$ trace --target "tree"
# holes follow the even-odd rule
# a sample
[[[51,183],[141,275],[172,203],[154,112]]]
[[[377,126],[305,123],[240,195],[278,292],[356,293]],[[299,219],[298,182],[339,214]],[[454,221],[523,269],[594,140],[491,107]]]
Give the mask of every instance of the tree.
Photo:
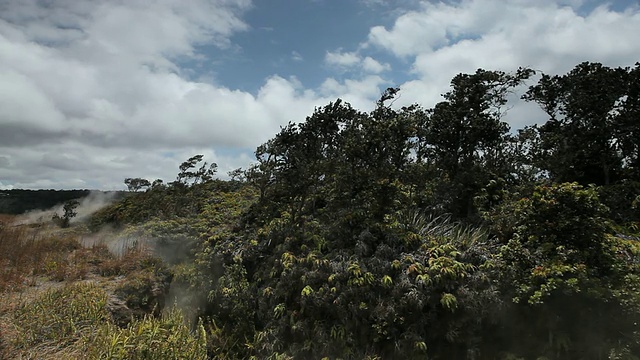
[[[622,100],[615,133],[616,138],[619,139],[619,147],[622,153],[622,158],[624,177],[628,179],[640,179],[640,120],[640,81],[640,63],[636,63],[634,68],[627,71],[626,82],[626,91],[625,96]]]
[[[187,186],[204,183],[212,180],[217,170],[217,163],[208,164],[205,160],[198,169],[197,166],[203,159],[204,155],[196,155],[183,162],[179,167],[180,171],[177,176],[176,184]]]
[[[629,82],[631,75],[628,68],[610,68],[598,63],[585,62],[578,65],[566,75],[556,76],[543,75],[536,85],[530,87],[522,99],[536,102],[549,116],[548,122],[537,128],[540,134],[541,150],[537,156],[537,165],[547,171],[554,182],[569,182],[576,181],[584,185],[590,184],[607,185],[621,179],[626,156],[628,163],[637,162],[637,137],[633,138],[633,134],[638,134],[636,117],[638,100],[637,84]]]
[[[74,210],[81,204],[76,200],[70,200],[63,205],[63,215],[61,216],[56,213],[52,216],[52,221],[60,226],[60,227],[65,228],[69,227],[71,219],[75,217],[78,213]]]
[[[227,242],[228,263],[245,264],[246,279],[254,279],[257,292],[255,311],[249,317],[257,319],[259,338],[254,348],[259,358],[282,350],[292,356],[305,358],[350,356],[356,358],[372,354],[393,358],[422,358],[431,354],[451,354],[454,358],[474,348],[474,332],[481,323],[482,305],[493,304],[495,297],[478,269],[489,256],[475,246],[484,240],[483,232],[452,225],[445,220],[420,221],[419,211],[411,212],[412,186],[431,180],[415,176],[413,149],[421,112],[416,106],[395,110],[387,105],[396,93],[395,88],[384,92],[372,113],[359,112],[340,100],[318,109],[301,124],[290,124],[256,151],[258,162],[249,172],[249,182],[260,190],[261,199],[253,211],[257,212],[257,234]],[[225,288],[217,293],[230,293]]]
[[[259,147],[256,152],[258,163],[248,170],[248,181],[259,189],[261,196],[261,214],[271,216],[288,212],[294,222],[304,216],[321,216],[334,219],[336,228],[344,221],[350,222],[350,228],[355,234],[369,223],[382,219],[399,205],[398,198],[401,194],[400,178],[411,159],[412,138],[415,131],[412,118],[387,107],[381,99],[377,107],[370,115],[356,110],[339,99],[317,110],[301,124],[287,124],[275,137]],[[383,94],[383,99],[388,100],[396,93],[389,90]]]
[[[164,186],[164,181],[161,179],[157,179],[153,181],[151,185],[151,189],[156,189],[163,188]]]
[[[148,180],[141,178],[126,178],[124,181],[129,191],[137,192],[139,190],[143,188],[147,188],[151,186],[151,184]]]
[[[229,177],[232,181],[245,182],[246,180],[246,171],[241,168],[237,168],[228,172]]]
[[[533,70],[520,68],[514,75],[496,71],[477,70],[475,74],[458,74],[451,82],[452,90],[444,95],[445,101],[438,103],[429,113],[420,132],[417,156],[424,161],[433,163],[441,179],[439,190],[445,197],[439,200],[448,204],[447,208],[457,218],[468,217],[474,214],[473,198],[478,191],[492,179],[509,177],[513,171],[506,149],[510,138],[508,134],[509,128],[508,124],[502,120],[504,106],[507,102],[507,95],[516,87],[533,74]]]

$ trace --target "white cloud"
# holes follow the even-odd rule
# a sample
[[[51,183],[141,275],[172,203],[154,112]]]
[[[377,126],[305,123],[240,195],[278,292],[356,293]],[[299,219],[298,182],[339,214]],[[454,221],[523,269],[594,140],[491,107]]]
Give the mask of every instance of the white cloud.
[[[303,61],[304,59],[301,54],[296,51],[292,51],[291,55],[291,59],[294,61]]]
[[[362,64],[363,68],[366,72],[377,74],[385,71],[389,71],[391,68],[389,64],[385,63],[381,63],[374,59],[368,56],[362,60]]]
[[[493,0],[464,0],[460,2],[442,3],[423,2],[421,9],[406,12],[397,18],[393,26],[387,28],[378,26],[371,29],[363,48],[373,47],[385,50],[399,58],[411,61],[414,78],[401,85],[402,97],[396,104],[400,106],[415,102],[430,106],[441,100],[440,94],[445,92],[452,77],[459,73],[470,73],[479,68],[509,71],[525,66],[551,74],[563,74],[582,61],[601,62],[609,66],[632,66],[640,57],[640,48],[635,45],[637,36],[640,31],[640,8],[636,5],[618,13],[604,4],[584,14],[583,1],[557,1],[547,0],[534,2]],[[528,113],[518,109],[524,106],[531,110],[530,105],[518,104],[507,117],[515,128],[534,121],[541,121],[545,118],[535,111]]]
[[[180,1],[77,2],[69,0],[49,5],[33,0],[14,2],[0,0],[0,26],[0,164],[0,178],[3,187],[30,188],[122,188],[122,178],[131,176],[172,180],[181,162],[197,153],[205,154],[208,161],[217,162],[222,176],[229,170],[249,165],[254,147],[271,138],[287,121],[301,121],[317,107],[341,96],[363,107],[369,107],[379,90],[380,80],[344,81],[331,92],[304,89],[298,80],[274,75],[268,78],[255,94],[208,83],[194,81],[180,73],[179,60],[185,57],[198,59],[197,45],[206,44],[224,48],[230,45],[230,36],[249,27],[240,17],[251,5],[247,0],[201,0],[187,4]],[[212,149],[226,149],[223,157]],[[293,58],[302,58],[298,52],[292,52]]]
[[[614,61],[618,64],[628,64],[638,59],[638,48],[634,46],[636,34],[640,32],[640,13],[637,6],[624,12],[616,12],[601,5],[585,16],[581,16],[574,8],[560,5],[553,1],[527,2],[517,1],[485,0],[467,1],[452,4],[424,2],[422,10],[409,12],[399,17],[391,29],[378,26],[371,29],[367,44],[383,48],[400,57],[416,57],[415,70],[422,74],[438,72],[447,64],[463,72],[477,65],[498,67],[547,65],[550,71],[565,71],[576,63],[591,58]]]
[[[1,181],[0,184],[0,190],[9,190],[13,189],[13,185],[4,185]]]
[[[378,75],[368,75],[358,80],[350,79],[340,82],[333,78],[329,78],[324,81],[319,90],[322,95],[323,93],[328,101],[333,100],[338,97],[350,103],[356,108],[363,110],[371,110],[374,101],[380,98],[381,93],[381,89],[385,88],[389,83]]]
[[[381,63],[369,56],[363,57],[356,52],[342,52],[340,48],[338,51],[332,52],[327,52],[325,58],[325,63],[331,66],[337,67],[344,70],[347,69],[359,69],[368,74],[378,74],[385,71],[389,71],[391,68],[389,64],[385,63]]]
[[[0,152],[7,161],[0,163],[0,179],[6,187],[118,187],[125,176],[167,177],[175,174],[178,164],[195,153],[210,154],[210,161],[221,161],[220,170],[247,166],[248,156],[242,153],[270,137],[285,118],[302,117],[312,111],[315,103],[302,95],[286,80],[275,77],[265,83],[259,96],[210,84],[194,82],[182,77],[176,61],[181,58],[198,56],[194,47],[202,43],[225,48],[232,34],[249,28],[239,17],[252,5],[247,0],[219,0],[188,2],[164,0],[152,1],[104,2],[62,1],[49,5],[33,0],[16,2],[0,0]],[[234,156],[217,157],[210,146],[233,149]],[[288,109],[268,115],[270,109]],[[273,97],[269,91],[290,97]],[[162,153],[175,154],[164,158]],[[288,106],[289,101],[299,106]]]
[[[360,63],[361,61],[360,57],[354,52],[343,52],[339,49],[338,51],[332,52],[327,51],[325,58],[325,62],[330,65],[345,67],[349,67],[354,66]]]
[[[227,172],[239,167],[245,167],[252,160],[249,154],[221,155],[210,147],[191,146],[182,148],[168,147],[159,147],[151,151],[132,151],[126,148],[112,148],[107,152],[100,148],[75,143],[44,145],[26,149],[4,149],[20,162],[1,170],[1,182],[15,188],[79,188],[121,190],[126,188],[123,182],[125,177],[142,177],[152,180],[160,178],[166,181],[174,181],[178,172],[178,166],[193,154],[204,154],[206,162],[214,162],[218,164],[218,174],[224,178]]]

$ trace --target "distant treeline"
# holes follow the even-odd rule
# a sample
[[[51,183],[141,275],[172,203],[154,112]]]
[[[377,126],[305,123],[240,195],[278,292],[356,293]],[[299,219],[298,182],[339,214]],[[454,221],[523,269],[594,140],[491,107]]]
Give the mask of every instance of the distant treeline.
[[[0,190],[0,213],[7,214],[21,214],[33,210],[45,210],[57,205],[68,201],[85,197],[95,190],[89,190],[85,189],[81,190],[35,190],[15,189],[13,190]],[[116,191],[117,197],[124,197],[126,192]],[[105,193],[115,193],[113,192],[102,192]]]

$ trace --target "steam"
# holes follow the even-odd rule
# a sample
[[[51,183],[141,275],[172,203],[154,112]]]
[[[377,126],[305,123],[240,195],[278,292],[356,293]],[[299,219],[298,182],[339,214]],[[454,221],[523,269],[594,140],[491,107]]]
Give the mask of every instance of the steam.
[[[126,233],[116,230],[107,225],[103,227],[97,232],[82,236],[79,241],[83,247],[106,246],[109,251],[114,255],[118,257],[123,257],[128,251],[139,251],[153,253],[153,242],[149,239],[136,234]]]
[[[92,191],[89,195],[79,200],[79,206],[75,210],[77,213],[76,217],[71,219],[71,223],[72,223],[84,220],[89,216],[95,212],[109,205],[114,202],[117,192],[106,192]],[[62,210],[62,205],[60,205],[59,209]]]
[[[79,205],[75,210],[77,214],[74,218],[71,219],[71,223],[76,223],[84,220],[93,213],[114,202],[116,193],[114,192],[109,192],[91,191],[88,196],[78,199]],[[63,209],[64,203],[61,203],[47,210],[35,210],[29,211],[24,214],[17,216],[14,225],[26,225],[41,224],[50,221],[54,214],[62,215],[64,213]]]

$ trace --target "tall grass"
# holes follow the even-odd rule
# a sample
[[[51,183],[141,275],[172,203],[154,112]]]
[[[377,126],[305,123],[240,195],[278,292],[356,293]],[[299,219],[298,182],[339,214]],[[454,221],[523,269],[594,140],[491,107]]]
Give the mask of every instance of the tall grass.
[[[90,248],[98,246],[101,247],[106,247],[111,253],[117,257],[121,257],[131,252],[148,253],[152,253],[152,249],[149,242],[145,237],[138,234],[117,234],[110,230],[105,229],[97,233],[81,236],[78,241],[85,247]]]
[[[466,248],[472,247],[477,244],[486,242],[488,238],[488,234],[485,229],[462,224],[451,220],[450,216],[444,215],[436,216],[416,210],[405,210],[396,216],[396,220],[405,227],[422,236],[427,237],[438,242],[454,242]]]
[[[206,359],[207,343],[204,327],[199,323],[194,334],[180,311],[175,306],[160,317],[146,316],[141,319],[132,321],[126,328],[120,328],[114,324],[107,309],[108,294],[97,284],[89,282],[80,282],[44,292],[32,301],[23,304],[16,309],[13,315],[14,331],[10,337],[11,349],[4,349],[7,358],[40,359],[105,359],[114,360],[123,359]]]
[[[18,334],[16,345],[21,348],[29,348],[37,346],[66,346],[82,338],[82,334],[87,331],[91,331],[97,325],[107,321],[109,314],[106,308],[107,298],[106,292],[94,283],[75,283],[59,289],[48,290],[32,301],[22,305],[14,312],[14,322]]]
[[[119,236],[106,232],[101,238],[82,241],[82,230],[64,231],[41,224],[37,226],[22,225],[14,226],[10,217],[0,217],[0,319],[0,359],[205,359],[207,345],[205,332],[201,324],[193,334],[181,311],[175,307],[161,315],[164,303],[163,292],[172,275],[163,262],[155,257],[147,244],[133,236]],[[134,319],[118,326],[115,322],[118,309],[109,304],[111,298],[121,298],[135,314]],[[33,287],[25,291],[25,287],[36,284],[45,286]]]
[[[71,236],[59,236],[49,233],[46,229],[23,226],[15,226],[4,222],[0,226],[0,275],[0,292],[9,291],[17,291],[28,285],[33,276],[42,275],[50,276],[54,279],[59,280],[83,278],[87,273],[82,256],[70,257],[70,253],[81,248],[80,244]]]
[[[207,359],[207,347],[206,334],[203,326],[199,324],[195,333],[190,331],[181,311],[174,307],[159,318],[148,316],[142,319],[133,321],[124,330],[110,323],[106,323],[99,327],[93,335],[84,338],[84,353],[91,359],[135,360],[158,359]]]

